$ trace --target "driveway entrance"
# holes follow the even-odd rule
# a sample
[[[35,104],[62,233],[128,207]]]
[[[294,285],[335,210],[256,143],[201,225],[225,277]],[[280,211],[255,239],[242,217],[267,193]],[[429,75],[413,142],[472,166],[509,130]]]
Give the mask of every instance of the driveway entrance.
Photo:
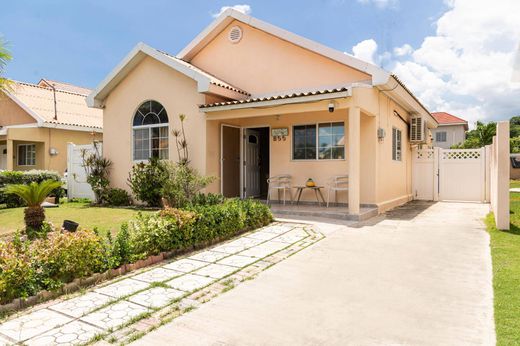
[[[413,202],[361,227],[350,227],[340,224],[319,223],[315,224],[326,235],[325,239],[263,273],[256,279],[245,283],[150,333],[136,343],[143,345],[158,344],[223,345],[296,345],[307,344],[346,345],[493,345],[495,341],[493,317],[492,274],[488,235],[481,220],[488,211],[488,205],[468,203],[447,203]]]

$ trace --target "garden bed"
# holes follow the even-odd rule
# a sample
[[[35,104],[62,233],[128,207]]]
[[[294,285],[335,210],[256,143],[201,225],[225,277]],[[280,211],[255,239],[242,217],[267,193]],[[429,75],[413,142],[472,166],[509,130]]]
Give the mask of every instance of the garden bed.
[[[140,213],[121,228],[114,238],[110,232],[102,233],[84,229],[74,233],[53,232],[45,239],[41,239],[30,242],[21,240],[17,237],[11,241],[0,243],[0,296],[4,305],[1,310],[16,310],[67,293],[160,261],[167,258],[208,246],[250,230],[267,225],[273,220],[268,206],[249,200],[227,200],[221,203],[204,205],[192,205],[183,209],[166,209],[158,212]]]

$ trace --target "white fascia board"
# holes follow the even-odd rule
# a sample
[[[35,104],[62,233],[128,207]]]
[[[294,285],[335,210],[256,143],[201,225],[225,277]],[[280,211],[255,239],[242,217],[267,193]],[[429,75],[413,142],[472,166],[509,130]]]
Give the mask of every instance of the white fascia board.
[[[41,127],[54,129],[69,130],[73,131],[90,132],[103,133],[103,130],[99,128],[95,127],[91,127],[75,125],[60,124],[45,122]]]
[[[197,88],[199,92],[207,92],[210,87],[210,78],[178,62],[144,43],[139,42],[132,50],[104,80],[99,85],[92,93],[87,96],[87,105],[90,107],[102,108],[103,102],[113,88],[117,86],[136,65],[143,60],[145,56],[149,56],[161,62],[192,79],[197,80]]]
[[[352,91],[350,89],[345,91],[332,93],[305,96],[281,99],[261,101],[245,103],[241,103],[229,105],[216,106],[205,108],[201,108],[200,111],[206,113],[251,108],[266,107],[270,107],[293,104],[303,103],[316,102],[324,100],[329,100],[333,99],[344,98],[352,96]]]
[[[385,84],[389,79],[391,74],[383,69],[359,59],[311,40],[250,16],[244,14],[233,9],[227,9],[205,29],[178,54],[177,57],[188,62],[207,44],[222,31],[222,29],[235,19],[246,24],[284,40],[353,68],[371,75],[373,85]]]
[[[36,120],[37,124],[39,125],[43,124],[45,120],[39,115],[28,107],[14,95],[8,91],[5,91],[5,94],[14,102],[20,107],[27,113]]]

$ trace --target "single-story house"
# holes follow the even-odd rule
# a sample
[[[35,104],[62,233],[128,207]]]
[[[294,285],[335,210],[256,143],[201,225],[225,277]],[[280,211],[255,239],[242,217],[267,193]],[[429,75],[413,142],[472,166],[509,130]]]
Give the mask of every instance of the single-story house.
[[[430,113],[396,76],[374,65],[330,48],[229,8],[175,56],[139,43],[87,98],[89,106],[104,110],[104,155],[113,161],[111,179],[114,186],[128,189],[126,181],[132,165],[153,156],[171,160],[178,158],[172,129],[180,128],[178,114],[186,114],[185,127],[192,165],[201,173],[219,177],[206,191],[221,192],[227,196],[265,197],[267,193],[266,178],[278,175],[291,175],[291,185],[303,185],[310,177],[319,185],[326,186],[333,176],[348,175],[350,190],[338,193],[338,203],[350,214],[359,215],[362,206],[371,206],[380,212],[412,200],[411,161],[412,145],[426,145],[428,129],[437,127],[437,123]],[[313,191],[305,191],[301,201],[316,201]]]
[[[86,97],[92,90],[64,83],[43,79],[37,84],[14,81],[9,87],[8,91],[0,94],[0,170],[27,170],[36,169],[53,170],[63,174],[67,167],[67,143],[86,144],[102,140],[102,129],[103,123],[102,110],[88,107],[86,103]]]
[[[438,121],[438,127],[432,130],[432,140],[433,146],[448,149],[452,146],[462,143],[466,138],[466,131],[468,131],[468,122],[461,118],[446,112],[435,112],[431,114]]]

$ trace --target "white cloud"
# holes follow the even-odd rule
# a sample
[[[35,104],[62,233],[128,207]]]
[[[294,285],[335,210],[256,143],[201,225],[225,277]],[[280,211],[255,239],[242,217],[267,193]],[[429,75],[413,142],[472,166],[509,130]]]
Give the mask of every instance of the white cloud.
[[[211,15],[215,18],[219,16],[225,11],[230,8],[231,8],[238,11],[248,15],[251,14],[252,10],[250,5],[246,4],[236,4],[238,5],[229,6],[225,6],[221,7],[218,13],[215,13]]]
[[[415,51],[409,44],[394,48],[391,62],[384,64],[400,77],[431,111],[447,111],[462,117],[473,123],[477,120],[492,120],[507,119],[514,115],[520,115],[520,83],[514,78],[520,74],[520,54],[519,50],[520,30],[520,0],[495,0],[491,6],[488,0],[446,0],[445,4],[450,8],[436,21],[436,34],[425,38],[420,46]],[[374,41],[364,45],[364,55],[369,54],[372,62],[381,62],[386,53],[378,54],[377,43],[373,40],[366,40],[355,46],[367,41]],[[369,51],[368,47],[376,48]]]
[[[395,56],[400,57],[408,55],[412,53],[413,51],[413,50],[412,46],[408,44],[404,44],[403,46],[399,47],[395,47],[393,51]]]
[[[364,5],[368,5],[372,4],[376,6],[377,8],[381,9],[390,8],[394,8],[398,6],[399,0],[357,0],[357,2],[362,4]]]
[[[378,47],[377,42],[373,39],[368,39],[363,41],[362,41],[355,45],[352,49],[354,57],[358,58],[376,65],[375,57]]]

